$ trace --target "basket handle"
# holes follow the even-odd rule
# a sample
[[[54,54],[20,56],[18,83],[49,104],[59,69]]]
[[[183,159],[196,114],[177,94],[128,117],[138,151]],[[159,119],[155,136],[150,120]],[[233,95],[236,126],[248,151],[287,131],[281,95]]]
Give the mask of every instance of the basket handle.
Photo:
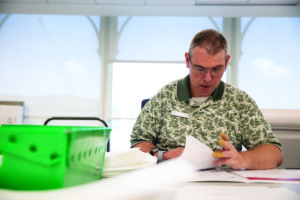
[[[44,125],[47,125],[50,121],[55,120],[97,120],[101,122],[107,127],[108,127],[108,125],[106,121],[97,117],[50,117],[52,118],[48,118],[44,123]]]
[[[57,117],[52,117],[47,119],[44,123],[44,125],[47,125],[50,121],[55,120],[97,120],[101,122],[106,126],[104,127],[108,127],[108,125],[106,121],[97,117],[59,117],[55,116]],[[111,151],[110,150],[110,140],[108,140],[107,147],[107,152]]]

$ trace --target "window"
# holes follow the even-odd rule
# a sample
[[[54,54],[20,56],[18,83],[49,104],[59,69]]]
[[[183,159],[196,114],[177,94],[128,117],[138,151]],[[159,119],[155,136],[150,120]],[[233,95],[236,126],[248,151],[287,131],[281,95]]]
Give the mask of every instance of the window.
[[[256,101],[260,108],[269,109],[300,109],[300,91],[299,89],[300,81],[299,77],[300,73],[300,68],[297,60],[298,60],[300,49],[300,18],[281,18],[277,17],[271,18],[265,18],[259,17],[254,20],[246,33],[242,42],[242,54],[239,66],[239,72],[238,76],[239,80],[239,87],[249,93]],[[243,26],[249,22],[249,18],[242,18],[242,22]]]
[[[0,28],[0,96],[1,100],[19,101],[25,101],[25,116],[24,123],[29,124],[42,124],[46,117],[63,115],[70,116],[99,116],[100,98],[100,91],[101,61],[97,52],[98,46],[98,41],[97,36],[86,16],[31,15],[10,15]],[[99,22],[100,17],[91,17],[99,27]],[[6,15],[0,14],[0,21],[5,20]]]

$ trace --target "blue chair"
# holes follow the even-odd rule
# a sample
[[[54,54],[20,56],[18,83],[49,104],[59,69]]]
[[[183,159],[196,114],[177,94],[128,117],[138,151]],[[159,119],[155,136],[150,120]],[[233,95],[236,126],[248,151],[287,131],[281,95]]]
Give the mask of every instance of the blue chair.
[[[149,98],[147,99],[142,100],[141,105],[141,110],[144,106],[150,99]]]

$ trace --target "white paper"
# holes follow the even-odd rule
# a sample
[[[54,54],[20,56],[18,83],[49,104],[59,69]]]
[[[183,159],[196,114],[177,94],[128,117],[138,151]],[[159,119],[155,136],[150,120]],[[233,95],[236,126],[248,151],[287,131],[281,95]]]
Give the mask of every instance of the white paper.
[[[217,182],[238,182],[245,183],[250,182],[249,180],[245,178],[238,175],[234,174],[229,171],[225,171],[220,169],[216,169],[212,170],[197,171],[190,173],[184,180],[184,181],[189,182],[208,182],[206,181],[212,182],[210,181]]]
[[[239,170],[237,171],[235,170],[231,172],[234,173],[246,178],[248,177],[262,179],[267,179],[265,180],[260,180],[263,181],[267,181],[267,180],[272,182],[281,181],[300,181],[300,170],[284,169],[270,169],[266,170]],[[255,181],[259,181],[257,180],[252,180]]]
[[[208,186],[200,185],[202,186],[196,185],[191,186],[185,186],[179,189],[175,195],[174,200],[197,200],[201,199],[218,200],[256,200],[254,199],[260,200],[264,199],[269,200],[299,200],[300,196],[297,194],[287,189],[283,188],[274,187],[260,186],[255,186],[241,187],[241,185],[237,186],[226,186],[206,185]]]
[[[157,161],[157,158],[153,156],[148,153],[145,153],[139,150],[139,148],[134,148],[126,151],[120,152],[106,152],[105,157],[105,159],[102,172],[102,177],[112,177],[116,176],[133,171],[134,170],[140,169],[154,165],[156,165]]]
[[[208,146],[191,136],[190,135],[186,137],[186,144],[185,149],[180,158],[185,160],[194,165],[196,169],[205,169],[212,168],[217,167],[211,163],[214,161],[214,157],[212,156],[213,152]]]

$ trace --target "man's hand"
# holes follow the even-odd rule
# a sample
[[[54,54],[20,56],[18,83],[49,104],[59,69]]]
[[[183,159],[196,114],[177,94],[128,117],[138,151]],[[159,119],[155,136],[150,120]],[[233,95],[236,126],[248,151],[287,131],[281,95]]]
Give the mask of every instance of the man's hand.
[[[148,142],[141,142],[137,144],[131,147],[134,148],[139,148],[142,152],[149,153],[150,153],[151,148],[155,146]]]
[[[184,147],[178,147],[178,148],[170,150],[171,151],[165,152],[163,154],[163,161],[168,160],[170,159],[179,157],[183,152],[184,151]],[[148,142],[142,142],[140,143],[139,143],[133,146],[132,148],[140,148],[140,150],[146,153],[149,153],[151,148],[155,146]],[[158,152],[157,152],[153,154],[155,155],[153,156],[156,156],[157,158]]]
[[[222,150],[214,152],[212,157],[219,158],[212,163],[215,165],[228,165],[234,169],[240,169],[246,167],[244,166],[243,166],[245,162],[244,158],[235,148],[230,142],[226,134],[222,133],[221,134],[221,138],[223,138],[219,140],[220,145],[222,146]]]
[[[274,168],[278,166],[282,163],[282,153],[280,149],[276,146],[272,144],[263,144],[256,147],[250,150],[242,152],[238,152],[235,148],[229,141],[228,137],[223,133],[221,133],[221,138],[219,142],[222,147],[222,149],[213,153],[213,157],[218,159],[213,162],[214,165],[228,165],[234,169],[269,169]]]

